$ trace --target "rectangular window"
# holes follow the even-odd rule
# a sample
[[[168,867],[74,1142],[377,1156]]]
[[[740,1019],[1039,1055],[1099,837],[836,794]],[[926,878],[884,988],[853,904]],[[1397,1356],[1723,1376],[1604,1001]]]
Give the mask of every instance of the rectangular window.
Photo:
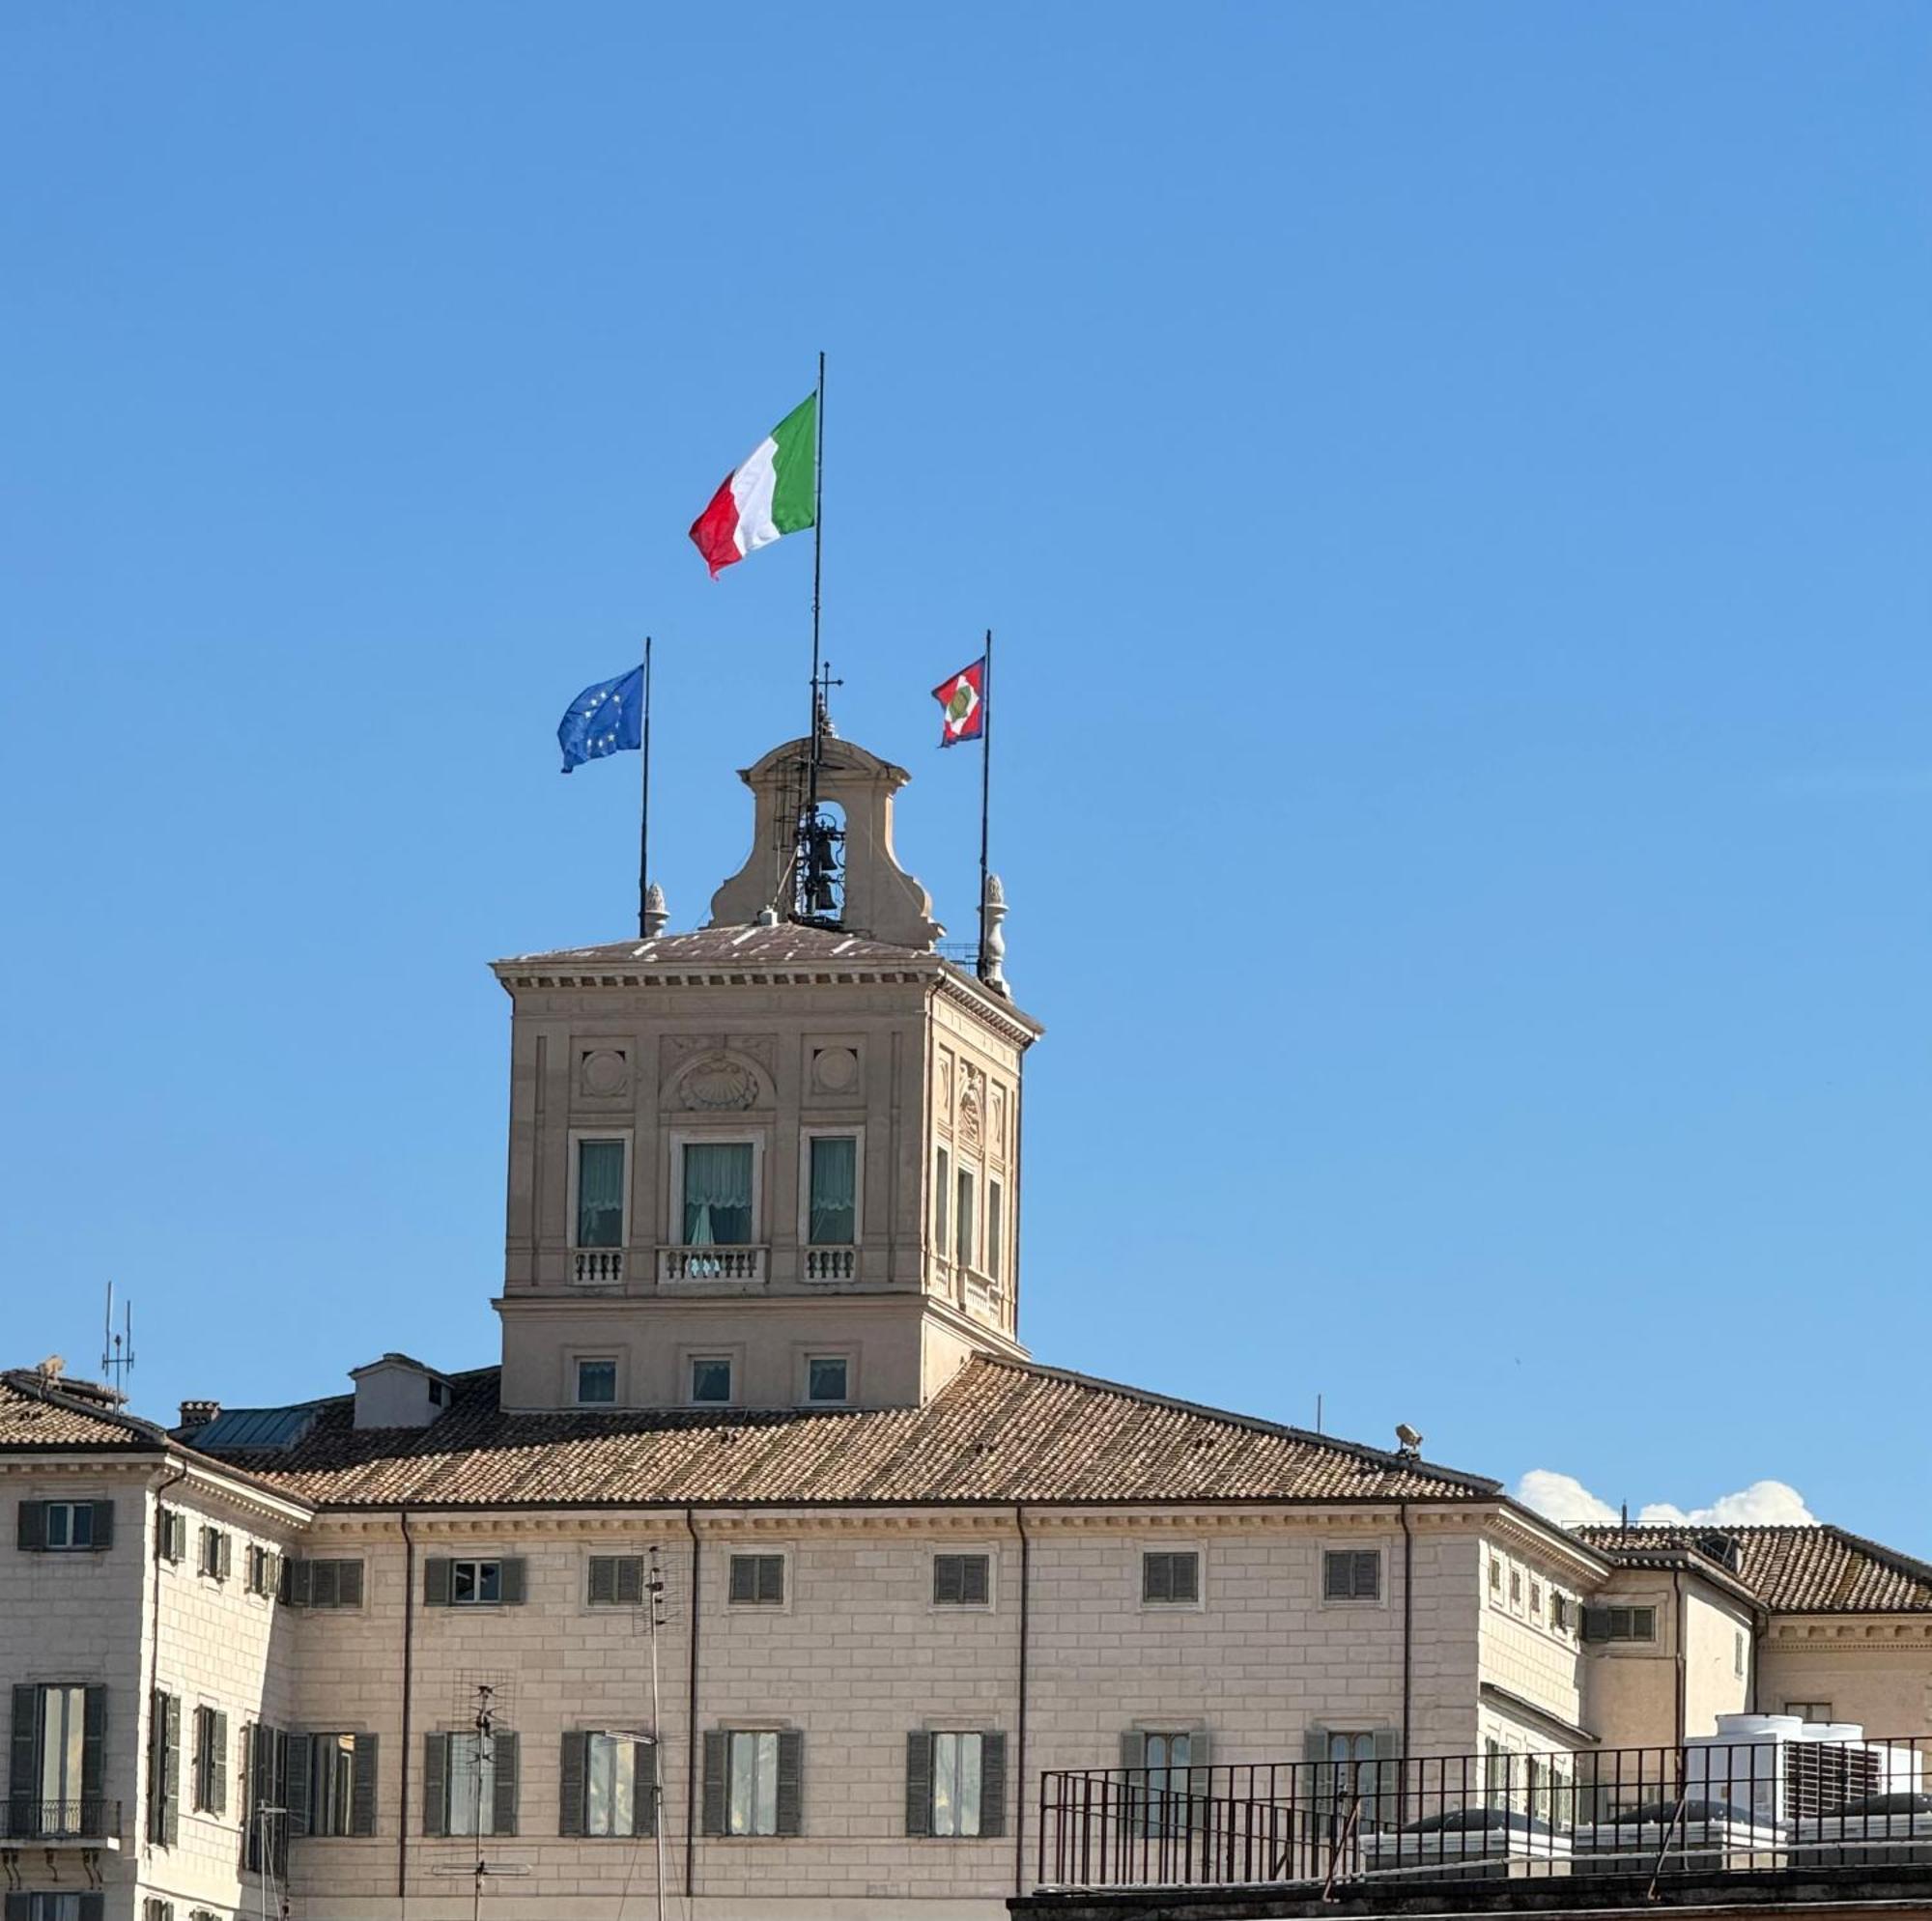
[[[1656,1640],[1656,1611],[1654,1606],[1630,1607],[1612,1606],[1606,1610],[1608,1618],[1606,1638],[1615,1641],[1635,1641],[1650,1642]]]
[[[282,1561],[279,1579],[279,1599],[288,1604],[303,1608],[327,1609],[360,1607],[363,1596],[363,1563],[360,1559],[343,1558],[301,1559],[294,1558]]]
[[[1512,1606],[1520,1605],[1522,1597],[1522,1587],[1520,1570],[1513,1567],[1510,1570],[1509,1581],[1509,1596]]]
[[[1189,1732],[1149,1732],[1143,1739],[1146,1769],[1146,1832],[1156,1837],[1185,1830],[1193,1738]]]
[[[807,1400],[815,1403],[842,1404],[848,1399],[849,1370],[847,1356],[810,1356],[807,1361]]]
[[[732,1398],[732,1364],[728,1357],[693,1357],[691,1364],[691,1381],[690,1399],[695,1404],[729,1404]]]
[[[990,1178],[987,1187],[987,1201],[984,1227],[984,1271],[990,1280],[998,1282],[1002,1277],[1004,1229],[1003,1208],[1003,1184]]]
[[[771,1731],[732,1731],[727,1737],[727,1797],[725,1832],[732,1835],[775,1835],[778,1831],[779,1734]]]
[[[975,1177],[970,1170],[961,1168],[956,1175],[955,1259],[960,1266],[970,1268],[975,1264]]]
[[[595,1606],[639,1606],[643,1600],[643,1556],[591,1556],[588,1565],[588,1604]]]
[[[682,1209],[683,1244],[689,1247],[715,1245],[748,1245],[753,1240],[753,1147],[750,1142],[690,1143],[682,1148]]]
[[[980,1734],[941,1732],[931,1735],[931,1833],[936,1836],[977,1837],[980,1834],[982,1817],[983,1737]]]
[[[630,1738],[601,1732],[587,1735],[584,1745],[584,1776],[583,1833],[590,1836],[628,1836],[650,1832],[647,1815],[652,1790],[648,1747]]]
[[[986,1554],[961,1554],[944,1553],[933,1556],[933,1604],[944,1606],[983,1606],[989,1604],[990,1583],[990,1557]]]
[[[227,1801],[227,1715],[204,1706],[195,1710],[193,1733],[192,1787],[193,1805],[196,1811],[217,1815],[225,1814]]]
[[[286,1876],[290,1824],[283,1811],[289,1806],[289,1737],[284,1730],[266,1724],[249,1724],[244,1733],[243,1763],[243,1864],[250,1873],[271,1872],[278,1879]]]
[[[784,1557],[780,1554],[734,1554],[729,1557],[727,1597],[730,1604],[736,1606],[777,1606],[784,1603]]]
[[[232,1538],[228,1532],[205,1525],[200,1531],[200,1554],[198,1571],[204,1576],[219,1581],[228,1578],[231,1568]]]
[[[1380,1595],[1380,1550],[1329,1550],[1323,1554],[1323,1599],[1328,1600],[1377,1600]]]
[[[624,1201],[626,1144],[622,1140],[582,1140],[578,1143],[577,1247],[587,1249],[618,1248],[624,1245]]]
[[[1489,1562],[1489,1589],[1493,1596],[1500,1598],[1502,1591],[1502,1581],[1503,1568],[1500,1559],[1492,1556]]]
[[[1832,1703],[1824,1701],[1786,1701],[1781,1711],[1788,1715],[1795,1715],[1807,1722],[1825,1723],[1833,1720]]]
[[[576,1401],[583,1405],[602,1405],[614,1404],[617,1398],[617,1362],[611,1358],[579,1359],[576,1365]]]
[[[1552,1591],[1549,1602],[1549,1624],[1552,1629],[1559,1633],[1567,1633],[1571,1626],[1569,1598],[1563,1593]]]
[[[856,1241],[857,1138],[852,1136],[811,1136],[809,1144],[809,1241],[815,1245],[850,1245]]]
[[[147,1897],[143,1904],[143,1921],[174,1921],[174,1910],[173,1904],[164,1899],[156,1897]]]
[[[178,1564],[186,1557],[187,1523],[185,1514],[180,1511],[162,1507],[156,1511],[156,1550],[158,1558],[170,1564]]]
[[[933,1195],[933,1242],[936,1253],[942,1259],[948,1257],[950,1249],[950,1233],[951,1160],[947,1149],[942,1146],[936,1151],[936,1169]]]
[[[1142,1601],[1148,1604],[1196,1604],[1200,1598],[1200,1557],[1197,1551],[1162,1551],[1143,1553]]]
[[[12,1897],[24,1903],[25,1921],[84,1921],[90,1910],[83,1907],[84,1900],[91,1898],[94,1904],[92,1914],[98,1918],[101,1910],[101,1896],[85,1897],[80,1892],[37,1892],[28,1895]]]
[[[450,1601],[452,1605],[486,1605],[498,1603],[503,1599],[502,1562],[496,1560],[476,1560],[457,1559],[452,1562],[450,1569]]]
[[[94,1547],[94,1527],[95,1504],[88,1502],[67,1502],[51,1501],[44,1504],[45,1528],[44,1544],[47,1549],[84,1551]]]
[[[314,1836],[342,1837],[355,1833],[354,1818],[356,1787],[357,1739],[352,1734],[319,1734],[310,1737],[310,1802],[308,1812],[308,1832]]]
[[[273,1596],[279,1589],[281,1557],[270,1548],[251,1543],[245,1551],[245,1585],[248,1593],[264,1596]]]
[[[495,1817],[497,1795],[497,1737],[471,1731],[447,1735],[445,1832],[455,1836],[488,1836],[497,1832]]]
[[[39,1778],[35,1791],[34,1826],[40,1836],[76,1836],[88,1833],[91,1817],[99,1813],[85,1803],[88,1785],[86,1724],[87,1689],[82,1685],[52,1685],[39,1687],[37,1704]],[[14,1736],[18,1753],[22,1733],[16,1722]]]

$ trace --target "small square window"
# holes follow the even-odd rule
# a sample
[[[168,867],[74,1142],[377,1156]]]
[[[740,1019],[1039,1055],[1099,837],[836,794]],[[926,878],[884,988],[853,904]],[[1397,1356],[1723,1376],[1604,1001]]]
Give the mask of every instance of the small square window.
[[[94,1512],[92,1502],[48,1502],[44,1511],[44,1538],[46,1547],[51,1550],[82,1550],[92,1548]]]
[[[1155,1551],[1143,1554],[1142,1600],[1144,1604],[1166,1605],[1194,1605],[1200,1601],[1200,1554],[1196,1551]]]
[[[781,1554],[734,1554],[729,1557],[727,1597],[730,1604],[736,1606],[782,1606],[785,1595],[784,1557]]]
[[[1607,1609],[1607,1639],[1619,1641],[1656,1641],[1656,1609],[1652,1606],[1639,1607],[1611,1607]]]
[[[732,1398],[732,1368],[730,1360],[724,1357],[694,1357],[691,1362],[691,1401],[702,1405],[728,1405]]]
[[[943,1554],[933,1557],[933,1604],[937,1606],[986,1606],[990,1596],[990,1557],[985,1554]]]
[[[848,1398],[849,1372],[847,1356],[810,1356],[807,1362],[807,1400],[816,1403],[844,1403]]]
[[[576,1365],[576,1401],[583,1405],[602,1405],[614,1404],[617,1398],[617,1362],[611,1358],[579,1359]]]
[[[487,1605],[499,1603],[502,1596],[502,1563],[495,1560],[455,1560],[451,1567],[450,1599],[453,1605]]]
[[[1380,1550],[1329,1550],[1323,1554],[1323,1598],[1328,1601],[1345,1600],[1371,1601],[1380,1597]]]

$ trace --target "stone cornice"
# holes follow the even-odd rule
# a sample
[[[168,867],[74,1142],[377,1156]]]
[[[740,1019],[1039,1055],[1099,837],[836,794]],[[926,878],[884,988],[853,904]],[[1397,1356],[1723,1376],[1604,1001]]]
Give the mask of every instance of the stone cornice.
[[[1781,1648],[1828,1648],[1833,1653],[1918,1653],[1932,1642],[1932,1614],[1797,1615],[1774,1614],[1768,1638]]]

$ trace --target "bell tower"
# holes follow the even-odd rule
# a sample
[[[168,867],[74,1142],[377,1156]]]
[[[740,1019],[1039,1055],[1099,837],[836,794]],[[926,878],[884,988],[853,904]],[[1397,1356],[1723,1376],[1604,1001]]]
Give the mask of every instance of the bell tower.
[[[494,969],[512,1000],[512,1076],[503,1334],[502,1404],[511,1407],[770,1408],[918,1406],[975,1350],[1018,1355],[1021,1077],[1024,1055],[1042,1030],[1013,1005],[995,966],[990,983],[940,954],[929,894],[896,860],[892,810],[906,771],[825,733],[782,745],[740,774],[753,797],[753,841],[744,865],[718,889],[701,930],[501,960]]]

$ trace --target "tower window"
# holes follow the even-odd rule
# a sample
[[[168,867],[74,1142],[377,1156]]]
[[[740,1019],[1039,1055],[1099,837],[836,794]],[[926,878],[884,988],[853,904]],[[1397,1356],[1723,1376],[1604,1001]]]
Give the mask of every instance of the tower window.
[[[583,1140],[578,1144],[577,1246],[581,1248],[615,1248],[623,1246],[625,1144],[620,1140]]]
[[[806,1397],[809,1402],[827,1404],[842,1404],[848,1399],[849,1365],[847,1357],[842,1355],[815,1355],[808,1357],[806,1365]]]
[[[988,1180],[987,1201],[984,1228],[984,1271],[989,1279],[996,1282],[1002,1278],[1003,1246],[1003,1186],[998,1180]]]
[[[856,1242],[857,1141],[855,1136],[812,1136],[810,1142],[809,1205],[809,1240],[815,1245],[846,1246]]]
[[[683,1149],[683,1245],[749,1245],[753,1239],[753,1149],[751,1142],[687,1143]]]
[[[696,1404],[728,1404],[732,1398],[732,1364],[728,1357],[699,1357],[691,1360],[691,1401]]]
[[[941,1259],[947,1256],[949,1249],[951,1162],[948,1150],[943,1146],[937,1149],[934,1194],[933,1244]]]
[[[580,1359],[576,1364],[576,1400],[582,1405],[613,1404],[617,1398],[617,1362],[611,1358]]]
[[[955,1213],[955,1257],[959,1266],[972,1268],[975,1257],[975,1177],[971,1171],[961,1168],[957,1175],[957,1201]]]

